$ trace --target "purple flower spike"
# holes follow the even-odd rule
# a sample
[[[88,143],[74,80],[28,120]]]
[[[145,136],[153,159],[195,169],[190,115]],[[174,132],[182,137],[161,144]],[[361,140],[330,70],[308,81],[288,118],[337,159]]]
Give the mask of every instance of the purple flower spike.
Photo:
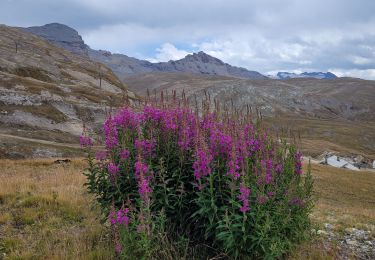
[[[84,135],[81,135],[80,138],[80,143],[81,147],[90,147],[94,144],[93,143],[92,139]]]
[[[302,173],[302,153],[298,152],[297,152],[294,157],[295,157],[295,172],[297,175],[301,175]]]
[[[249,199],[248,199],[250,195],[251,191],[249,188],[248,189],[244,183],[241,183],[240,186],[240,196],[239,194],[238,198],[243,204],[241,208],[240,209],[241,212],[245,213],[250,210],[249,205]]]

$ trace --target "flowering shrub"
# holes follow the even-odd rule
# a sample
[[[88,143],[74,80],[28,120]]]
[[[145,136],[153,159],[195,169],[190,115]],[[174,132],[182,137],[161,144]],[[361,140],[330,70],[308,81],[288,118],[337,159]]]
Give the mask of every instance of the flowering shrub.
[[[88,178],[87,187],[96,197],[113,228],[116,251],[125,258],[129,254],[141,257],[152,257],[152,243],[156,233],[164,232],[168,237],[177,240],[182,237],[188,239],[190,245],[204,244],[232,258],[277,258],[284,254],[296,243],[305,238],[309,229],[309,214],[312,208],[312,179],[310,173],[302,174],[301,154],[291,145],[275,141],[258,125],[254,125],[248,117],[242,118],[236,115],[211,112],[197,113],[186,107],[164,105],[145,105],[141,111],[135,111],[128,107],[123,108],[116,115],[108,117],[104,125],[105,139],[105,151],[98,151],[94,157],[90,149],[92,143],[84,135],[81,139],[83,146],[87,147],[89,152],[88,160],[89,166],[85,173]]]

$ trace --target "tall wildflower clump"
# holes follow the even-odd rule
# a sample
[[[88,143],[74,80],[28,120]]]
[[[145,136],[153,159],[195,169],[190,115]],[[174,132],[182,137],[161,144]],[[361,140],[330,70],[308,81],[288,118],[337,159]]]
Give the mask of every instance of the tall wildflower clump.
[[[161,232],[173,241],[178,241],[182,237],[192,246],[201,244],[208,245],[211,252],[220,252],[231,258],[278,258],[287,252],[295,244],[305,238],[309,229],[309,216],[312,206],[312,179],[309,172],[304,174],[301,167],[301,155],[294,146],[274,140],[267,132],[252,121],[249,116],[204,110],[198,113],[185,106],[162,104],[147,104],[136,111],[126,106],[113,116],[109,116],[104,124],[105,140],[105,150],[94,153],[89,149],[89,167],[85,173],[88,178],[87,186],[90,192],[94,193],[112,227],[116,252],[125,258],[140,257],[153,257],[157,254],[153,248],[153,242]],[[83,145],[88,147],[92,144],[86,137],[82,137]]]

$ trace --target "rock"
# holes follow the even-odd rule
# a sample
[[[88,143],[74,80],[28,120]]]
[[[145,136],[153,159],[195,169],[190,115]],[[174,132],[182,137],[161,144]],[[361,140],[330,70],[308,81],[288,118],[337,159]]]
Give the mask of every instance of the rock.
[[[328,223],[324,223],[324,226],[326,230],[332,230],[334,227],[332,224]]]
[[[346,244],[347,244],[351,246],[358,246],[358,242],[355,240],[347,239],[345,240]]]
[[[355,228],[346,228],[345,231],[347,234],[353,234],[358,230]]]
[[[364,157],[361,155],[357,155],[354,159],[355,162],[360,163],[364,161]]]
[[[368,236],[370,233],[369,231],[359,230],[358,230],[354,232],[354,236],[358,239],[359,239],[363,240],[368,238]]]
[[[318,230],[317,233],[318,235],[322,235],[327,236],[329,235],[329,233],[323,230]]]
[[[55,164],[66,164],[71,163],[71,160],[69,159],[57,159],[59,160],[55,160],[54,163]]]
[[[52,43],[58,46],[68,50],[74,53],[79,55],[88,56],[88,46],[86,45],[77,31],[63,24],[55,23],[50,23],[52,24],[47,24],[43,26],[36,26],[25,28],[25,30],[40,37],[42,37],[46,39]]]

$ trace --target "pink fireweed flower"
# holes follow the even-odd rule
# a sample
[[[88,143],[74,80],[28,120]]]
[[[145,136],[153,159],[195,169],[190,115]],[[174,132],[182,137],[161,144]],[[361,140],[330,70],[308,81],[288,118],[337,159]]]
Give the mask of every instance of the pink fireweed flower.
[[[105,121],[104,125],[105,139],[106,148],[110,150],[118,145],[118,135],[117,130],[112,118],[110,117]]]
[[[272,174],[266,173],[265,180],[265,182],[267,185],[270,184],[272,176],[270,175]]]
[[[297,152],[294,157],[295,159],[295,173],[299,175],[303,174],[302,173],[302,153],[298,152]]]
[[[129,158],[130,154],[131,153],[127,150],[125,149],[121,151],[120,154],[120,159],[124,160],[128,158]]]
[[[153,176],[153,172],[151,171],[150,173],[148,166],[140,160],[137,160],[135,164],[135,176],[137,180],[138,184],[138,191],[140,196],[144,202],[148,202],[149,200],[149,195],[152,191],[152,190],[150,186],[150,182]]]
[[[143,111],[145,118],[145,120],[150,120],[154,122],[155,123],[160,122],[161,120],[164,116],[165,112],[157,108],[156,108],[149,106],[145,106]]]
[[[111,224],[114,225],[123,225],[127,227],[129,224],[130,219],[128,215],[130,209],[122,207],[121,209],[116,212],[117,211],[113,208],[112,208],[108,217]]]
[[[143,201],[147,201],[149,199],[149,195],[152,191],[151,187],[149,186],[149,182],[151,178],[149,176],[147,177],[143,177],[139,178],[138,185],[138,191]]]
[[[191,128],[187,125],[186,124],[183,128],[182,126],[179,132],[178,145],[181,150],[184,151],[188,150],[191,143],[191,138],[193,134],[191,131]]]
[[[261,160],[261,164],[264,169],[265,167],[266,172],[265,179],[265,184],[267,184],[267,185],[271,183],[272,177],[273,163],[272,159],[269,159],[265,160]]]
[[[244,133],[245,137],[247,137],[251,135],[253,133],[254,127],[252,124],[246,124],[244,127]]]
[[[240,167],[238,163],[238,160],[234,159],[232,159],[227,162],[228,171],[228,175],[233,177],[234,179],[238,179],[240,176],[240,172],[239,174]]]
[[[225,134],[219,130],[212,130],[210,134],[210,138],[211,152],[212,154],[219,155],[219,154],[229,156],[232,151],[232,137],[229,135]]]
[[[116,241],[115,248],[115,252],[119,254],[122,252],[122,246],[120,242],[118,241]]]
[[[283,172],[283,165],[281,164],[277,164],[275,168],[276,173],[280,174],[281,173]]]
[[[128,217],[129,209],[127,208],[121,208],[117,213],[117,224],[126,226],[127,227],[129,223],[129,215]]]
[[[101,161],[106,159],[106,152],[104,151],[97,151],[95,155],[95,159]]]
[[[144,174],[148,172],[148,166],[141,161],[139,160],[137,161],[136,161],[134,166],[135,168],[135,175],[137,178],[142,174]]]
[[[303,207],[304,205],[303,201],[299,198],[297,197],[292,198],[289,202],[289,205],[297,206],[299,207]]]
[[[250,139],[246,141],[246,144],[248,148],[249,152],[253,152],[252,153],[259,151],[261,147],[261,144],[259,140],[250,138]]]
[[[175,130],[178,128],[176,116],[176,111],[170,110],[166,110],[168,111],[164,111],[163,122],[165,129],[168,130],[174,131]]]
[[[108,220],[110,221],[111,225],[115,225],[117,223],[117,219],[116,212],[114,206],[115,205],[112,205],[111,210],[108,216]]]
[[[238,198],[242,203],[242,207],[240,209],[241,212],[245,213],[250,210],[249,205],[249,198],[251,191],[249,188],[248,189],[244,183],[241,183],[240,186],[240,196],[239,194]]]
[[[92,139],[84,135],[81,135],[80,138],[80,143],[81,147],[90,147],[94,144],[93,143]]]
[[[133,111],[129,108],[123,108],[114,116],[113,121],[114,126],[118,126],[124,128],[132,129],[136,129],[140,123],[144,120],[144,115]]]
[[[217,118],[215,114],[216,113],[211,112],[211,113],[206,114],[201,122],[201,128],[207,130],[214,129],[214,128],[217,123]]]
[[[268,197],[266,196],[259,195],[257,198],[257,200],[258,204],[262,204],[261,205],[266,203],[268,201]]]
[[[119,166],[113,163],[109,163],[107,167],[109,175],[109,177],[112,183],[114,183],[116,180],[117,176],[119,172]]]
[[[142,152],[142,154],[144,157],[151,156],[156,143],[155,140],[142,140],[136,139],[134,144],[138,152]]]
[[[201,149],[199,149],[196,153],[196,161],[193,163],[194,175],[197,180],[199,180],[203,177],[208,175],[211,173],[211,169],[210,164],[213,158],[212,156],[203,150]]]

